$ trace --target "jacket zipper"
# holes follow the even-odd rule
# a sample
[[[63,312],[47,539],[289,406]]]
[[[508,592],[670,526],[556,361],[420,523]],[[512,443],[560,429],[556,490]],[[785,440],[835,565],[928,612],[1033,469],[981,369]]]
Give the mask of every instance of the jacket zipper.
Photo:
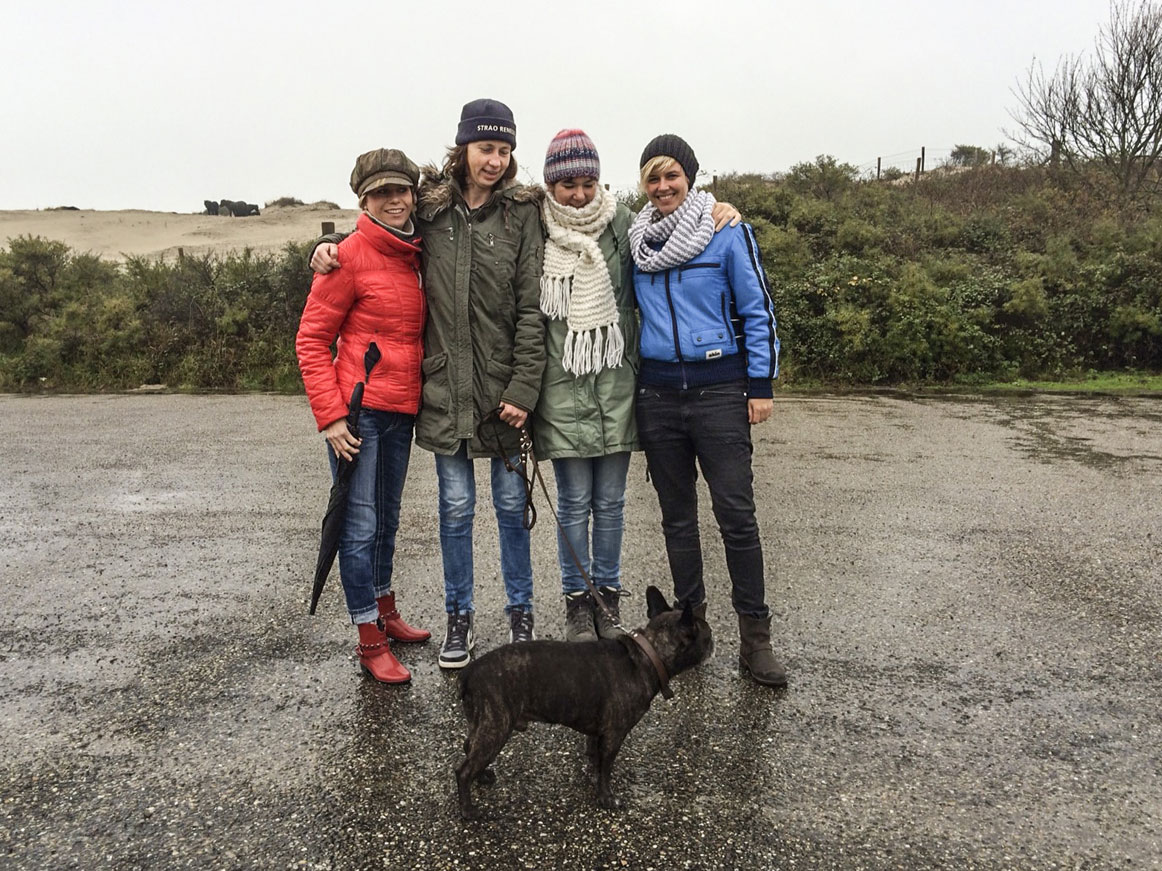
[[[671,292],[670,282],[670,278],[672,270],[667,270],[665,274],[665,288],[668,306],[670,311],[674,344],[682,374],[682,390],[688,389],[687,376],[679,337],[678,322]]]
[[[703,263],[685,264],[677,267],[679,274],[687,270],[705,268],[715,269],[720,268],[720,263],[716,262],[701,262]]]

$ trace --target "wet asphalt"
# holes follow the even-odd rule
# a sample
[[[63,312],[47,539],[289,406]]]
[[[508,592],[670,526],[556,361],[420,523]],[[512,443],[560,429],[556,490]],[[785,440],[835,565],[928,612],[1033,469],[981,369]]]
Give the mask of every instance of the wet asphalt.
[[[139,395],[0,398],[0,828],[2,868],[613,869],[1089,869],[1162,867],[1162,514],[1162,400],[1147,398],[779,397],[773,420],[756,431],[755,467],[777,648],[789,665],[790,687],[776,693],[741,678],[724,561],[707,501],[701,507],[715,657],[677,680],[673,701],[658,699],[627,740],[613,776],[625,810],[597,809],[576,733],[539,723],[512,738],[496,764],[498,783],[477,792],[489,821],[462,824],[455,808],[453,774],[465,732],[455,677],[436,668],[437,642],[396,648],[415,678],[407,687],[380,687],[359,674],[336,573],[314,618],[306,615],[319,523],[329,484],[323,447],[302,397]],[[416,449],[405,497],[394,585],[406,618],[443,634],[442,586],[433,460]],[[623,564],[628,622],[644,623],[644,586],[669,587],[656,503],[639,455],[631,467]],[[507,640],[493,518],[481,469],[476,562],[479,652]],[[533,534],[538,635],[564,635],[552,519],[545,509]]]

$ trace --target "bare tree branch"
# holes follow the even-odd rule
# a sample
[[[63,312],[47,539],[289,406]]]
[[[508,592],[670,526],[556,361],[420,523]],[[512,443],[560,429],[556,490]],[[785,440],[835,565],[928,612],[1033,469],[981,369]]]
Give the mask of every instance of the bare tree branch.
[[[1116,180],[1120,194],[1130,197],[1158,189],[1162,168],[1162,7],[1149,0],[1114,0],[1110,7],[1110,22],[1098,32],[1092,57],[1063,57],[1049,77],[1036,58],[1015,91],[1019,107],[1010,114],[1021,128],[1014,140],[1053,162],[1062,161],[1074,171],[1097,165]]]

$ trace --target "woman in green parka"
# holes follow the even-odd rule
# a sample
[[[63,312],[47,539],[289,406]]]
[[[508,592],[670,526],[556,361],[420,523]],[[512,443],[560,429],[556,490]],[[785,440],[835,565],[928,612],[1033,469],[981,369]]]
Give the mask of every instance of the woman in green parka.
[[[639,448],[634,412],[639,330],[632,283],[633,262],[629,252],[628,229],[635,215],[600,185],[600,160],[593,142],[581,129],[564,129],[554,137],[545,155],[544,178],[547,193],[540,211],[546,235],[540,305],[547,318],[545,370],[532,425],[537,457],[552,460],[557,487],[558,553],[566,611],[566,640],[588,640],[615,637],[620,631],[593,600],[577,563],[584,567],[611,613],[618,618],[625,487],[631,452]],[[721,226],[739,217],[734,207],[724,203],[715,215]]]

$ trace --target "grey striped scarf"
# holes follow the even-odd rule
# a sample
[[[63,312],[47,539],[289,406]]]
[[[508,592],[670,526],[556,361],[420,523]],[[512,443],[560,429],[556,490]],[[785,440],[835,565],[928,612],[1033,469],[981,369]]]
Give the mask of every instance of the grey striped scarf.
[[[691,191],[675,211],[659,219],[656,207],[647,203],[629,229],[630,248],[635,263],[642,272],[659,272],[684,263],[701,253],[714,236],[714,222],[710,213],[716,201],[712,194],[702,191]],[[661,250],[654,250],[651,243],[662,242]]]

